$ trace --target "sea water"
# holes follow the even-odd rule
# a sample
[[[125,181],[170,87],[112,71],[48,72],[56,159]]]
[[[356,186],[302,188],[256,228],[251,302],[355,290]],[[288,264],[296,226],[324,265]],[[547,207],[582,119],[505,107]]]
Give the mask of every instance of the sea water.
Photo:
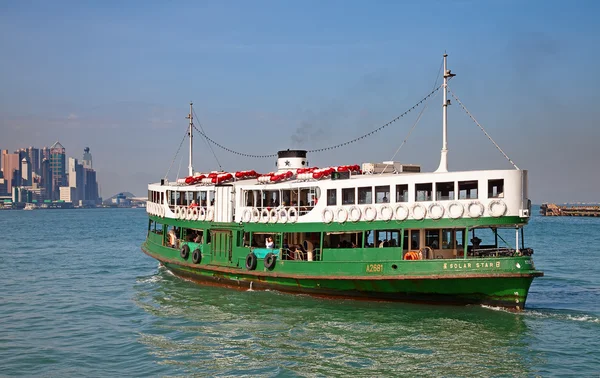
[[[517,313],[477,305],[465,307],[322,299],[269,291],[241,291],[198,285],[175,277],[139,250],[147,229],[147,216],[143,209],[0,211],[0,376],[226,376],[544,376],[600,376],[600,218],[533,217],[525,232],[526,246],[534,248],[535,266],[545,272],[545,277],[536,279],[531,288],[525,312]]]

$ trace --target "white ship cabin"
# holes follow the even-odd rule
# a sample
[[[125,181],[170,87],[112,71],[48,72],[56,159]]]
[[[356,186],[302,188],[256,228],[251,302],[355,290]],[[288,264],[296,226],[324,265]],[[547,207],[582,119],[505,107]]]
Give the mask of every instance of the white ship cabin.
[[[527,170],[502,170],[447,172],[420,172],[420,166],[390,162],[322,168],[306,168],[306,151],[279,151],[276,172],[260,175],[252,171],[216,172],[195,175],[174,183],[149,184],[149,199],[148,212],[161,217],[199,221],[265,224],[265,234],[254,232],[248,245],[262,246],[261,235],[266,238],[270,233],[267,227],[274,224],[326,224],[339,227],[339,231],[326,232],[322,246],[338,246],[342,248],[399,246],[402,237],[404,249],[425,246],[434,246],[424,258],[456,258],[469,238],[462,223],[449,223],[450,220],[470,219],[471,230],[486,217],[487,227],[500,218],[515,217],[511,224],[524,223],[530,215],[530,202],[527,195]],[[285,234],[273,233],[277,245],[287,244],[284,239],[300,244],[307,238],[296,233]],[[356,230],[365,229],[368,223],[385,220],[385,225],[364,236],[361,231],[351,231],[351,224],[356,224]],[[413,221],[401,236],[402,221]],[[414,221],[443,221],[439,223],[415,224]],[[318,251],[304,258],[319,259]]]
[[[391,162],[321,168],[306,168],[306,151],[298,150],[280,151],[277,163],[278,171],[260,175],[252,171],[241,171],[233,173],[219,172],[194,175],[194,182],[189,177],[174,183],[159,183],[149,185],[148,201],[158,205],[157,214],[169,218],[222,222],[267,223],[333,223],[385,221],[427,220],[492,217],[496,218],[509,216],[523,218],[528,218],[530,214],[530,203],[527,192],[527,170],[460,171],[456,172],[420,172],[420,166]]]

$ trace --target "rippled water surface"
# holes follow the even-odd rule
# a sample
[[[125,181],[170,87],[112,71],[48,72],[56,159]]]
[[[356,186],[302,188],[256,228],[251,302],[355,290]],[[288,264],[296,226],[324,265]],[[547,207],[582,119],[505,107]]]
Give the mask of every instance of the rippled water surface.
[[[534,218],[526,230],[526,243],[535,249],[535,264],[547,275],[533,283],[525,312],[517,314],[479,306],[455,307],[324,299],[273,292],[239,291],[193,284],[175,277],[139,250],[147,227],[145,211],[136,209],[94,209],[80,210],[0,211],[0,375],[7,376],[227,376],[600,376],[600,218]]]

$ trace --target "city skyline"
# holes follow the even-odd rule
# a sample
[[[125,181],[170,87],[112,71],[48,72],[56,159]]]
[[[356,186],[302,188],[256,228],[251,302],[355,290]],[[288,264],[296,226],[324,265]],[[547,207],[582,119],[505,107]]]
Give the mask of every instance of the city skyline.
[[[448,66],[456,75],[449,86],[520,169],[529,169],[530,196],[534,202],[600,202],[595,189],[600,183],[596,161],[600,160],[600,151],[594,146],[600,132],[595,126],[600,112],[593,102],[597,79],[593,76],[600,34],[594,16],[600,4],[584,0],[571,5],[559,1],[506,2],[498,3],[459,1],[447,7],[442,2],[410,3],[341,1],[300,3],[184,2],[177,5],[151,1],[143,8],[127,3],[31,2],[4,2],[0,14],[0,32],[10,37],[0,41],[5,54],[0,77],[5,86],[0,103],[0,146],[40,145],[55,138],[79,152],[92,139],[97,160],[94,167],[102,181],[104,196],[127,190],[142,197],[149,182],[157,182],[169,172],[169,180],[187,173],[187,146],[173,159],[186,130],[187,104],[193,100],[199,121],[210,138],[233,150],[250,154],[272,154],[287,148],[315,149],[347,141],[381,126],[414,105],[437,82],[442,52],[449,52]],[[380,133],[347,147],[308,156],[311,163],[322,166],[394,160],[422,165],[424,171],[436,170],[441,146],[441,99],[433,98],[417,123],[419,109]],[[449,111],[449,166],[450,170],[508,169],[512,167],[453,99]],[[194,166],[197,171],[253,169],[264,173],[273,170],[274,159],[245,159],[211,145],[217,157],[196,133]],[[394,155],[415,122],[417,126],[398,154]]]
[[[16,203],[51,201],[62,201],[72,203],[76,206],[96,206],[99,202],[98,185],[89,146],[83,150],[81,164],[77,158],[67,157],[66,148],[57,140],[49,147],[36,148],[33,146],[17,148],[13,153],[9,153],[10,149],[0,148],[0,202],[10,201]]]

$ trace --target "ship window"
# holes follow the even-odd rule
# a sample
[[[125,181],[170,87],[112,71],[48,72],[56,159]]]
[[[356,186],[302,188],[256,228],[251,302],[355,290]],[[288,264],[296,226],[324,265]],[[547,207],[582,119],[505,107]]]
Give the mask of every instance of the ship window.
[[[419,250],[420,246],[420,230],[406,230],[404,231],[403,242],[403,250],[406,251],[410,249],[411,250]]]
[[[387,203],[389,202],[390,194],[390,187],[388,186],[376,186],[375,189],[375,202],[378,203]]]
[[[498,179],[494,180],[489,180],[488,183],[488,198],[503,198],[504,196],[504,180],[502,179]]]
[[[358,203],[361,204],[371,204],[373,203],[372,194],[372,187],[362,187],[358,188]]]
[[[262,207],[278,207],[280,203],[279,198],[279,190],[266,190],[268,191],[263,191],[263,200]]]
[[[454,230],[452,229],[442,229],[442,242],[441,249],[454,249]]]
[[[351,204],[352,205],[356,203],[355,198],[355,188],[345,188],[343,189],[342,190],[342,204],[345,205]]]
[[[368,246],[378,248],[399,247],[400,239],[400,231],[396,229],[389,230],[376,230],[372,233],[375,237],[371,238],[371,233],[369,230],[367,238]],[[367,245],[364,246],[367,247]]]
[[[160,202],[158,203],[163,204],[164,202],[164,192],[160,192]]]
[[[327,233],[324,237],[324,248],[361,248],[363,235],[362,231],[350,231],[346,232],[335,232]]]
[[[432,199],[432,183],[423,183],[421,184],[417,184],[415,185],[416,193],[415,200],[418,201],[431,201]]]
[[[207,205],[207,192],[205,191],[200,191],[199,193],[199,197],[200,203],[199,201],[200,206],[206,207]]]
[[[478,181],[459,181],[458,184],[459,199],[478,199]]]
[[[436,200],[440,201],[443,200],[455,200],[454,182],[443,182],[441,183],[436,183]]]
[[[396,185],[396,202],[400,203],[401,202],[408,202],[408,185],[406,184],[402,184],[400,185]]]
[[[210,205],[210,206],[214,206],[215,196],[215,191],[208,191],[208,198]]]
[[[292,190],[286,189],[285,190],[281,190],[281,193],[282,205],[289,206],[291,205],[292,197]]]
[[[439,244],[440,234],[440,230],[438,229],[427,229],[425,235],[425,245],[433,249],[439,249],[440,243]]]
[[[327,192],[327,205],[330,206],[336,206],[337,204],[337,193],[336,189],[328,189]]]

